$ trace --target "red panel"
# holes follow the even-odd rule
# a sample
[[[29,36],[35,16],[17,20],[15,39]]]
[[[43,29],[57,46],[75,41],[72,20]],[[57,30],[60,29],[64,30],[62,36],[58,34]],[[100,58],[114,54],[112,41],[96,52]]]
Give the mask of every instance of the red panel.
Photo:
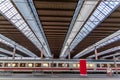
[[[83,76],[87,76],[87,71],[86,64],[86,60],[80,60],[80,75]]]

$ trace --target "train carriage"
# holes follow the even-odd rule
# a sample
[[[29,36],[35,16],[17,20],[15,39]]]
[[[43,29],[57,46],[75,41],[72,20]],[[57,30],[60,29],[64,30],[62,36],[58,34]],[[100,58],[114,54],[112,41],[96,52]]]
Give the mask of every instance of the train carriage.
[[[4,59],[2,60],[0,60],[0,71],[5,71],[20,72],[32,72],[36,71],[49,72],[53,72],[51,71],[56,72],[80,72],[79,67],[80,69],[80,65],[81,66],[79,62],[81,60],[76,59],[68,60],[67,59],[63,60],[59,60],[55,59],[48,60],[42,59],[44,60],[28,60],[24,59],[20,60],[15,60],[9,59],[11,60],[6,59],[6,60]],[[114,72],[117,68],[118,72],[120,72],[120,61],[113,62],[115,61],[112,60],[86,60],[87,73],[88,72],[106,72],[107,68],[111,68]]]

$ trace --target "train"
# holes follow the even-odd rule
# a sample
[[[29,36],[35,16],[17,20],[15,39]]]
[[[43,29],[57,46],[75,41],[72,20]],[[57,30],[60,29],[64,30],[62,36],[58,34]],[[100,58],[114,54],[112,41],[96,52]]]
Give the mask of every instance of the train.
[[[46,72],[60,72],[58,73],[65,72],[80,72],[80,66],[81,66],[79,62],[80,62],[80,59],[62,59],[64,60],[57,59],[53,59],[45,60],[47,59],[32,60],[34,59],[30,60],[22,59],[18,60],[6,59],[2,59],[4,60],[0,60],[0,69],[1,73],[3,71],[20,72],[33,72],[37,71],[45,73]],[[86,60],[86,64],[87,72],[106,72],[107,68],[110,68],[114,71],[118,70],[116,71],[120,72],[120,61],[108,60]]]

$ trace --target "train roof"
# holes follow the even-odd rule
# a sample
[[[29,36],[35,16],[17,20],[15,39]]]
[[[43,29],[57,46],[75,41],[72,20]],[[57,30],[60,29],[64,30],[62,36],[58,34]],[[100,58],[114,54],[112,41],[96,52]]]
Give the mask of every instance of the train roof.
[[[84,60],[82,59],[41,59],[35,58],[37,59],[33,58],[35,59],[0,59],[0,61],[45,61],[49,62],[52,61],[50,62],[54,61],[55,63],[55,61],[60,62],[58,61],[67,62],[79,62],[80,60]],[[114,62],[114,60],[113,59],[109,60],[100,60],[88,59],[84,59],[88,62]],[[120,60],[116,60],[118,63]]]

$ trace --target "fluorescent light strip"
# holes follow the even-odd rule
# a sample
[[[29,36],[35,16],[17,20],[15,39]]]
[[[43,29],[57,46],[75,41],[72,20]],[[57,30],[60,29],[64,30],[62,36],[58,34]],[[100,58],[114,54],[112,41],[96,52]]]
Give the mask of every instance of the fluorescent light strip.
[[[40,60],[40,58],[38,58],[32,57],[34,58],[30,57],[15,57],[15,60]],[[0,60],[5,60],[8,59],[6,60],[10,59],[14,59],[11,57],[6,57],[5,55],[5,58],[3,54],[3,57],[0,57]],[[1,56],[1,55],[0,54],[0,56]]]
[[[16,49],[32,57],[39,57],[37,56],[33,53],[27,49],[13,41],[4,36],[0,34],[0,42],[5,44],[13,48],[14,48],[14,45],[16,45]]]
[[[98,56],[105,55],[103,54],[108,54],[117,50],[120,50],[120,46],[116,46],[118,47],[114,47],[104,51],[98,53]],[[94,53],[93,55],[89,56],[89,58],[94,58],[95,57]]]
[[[120,53],[116,53],[114,54],[113,54],[102,57],[103,59],[111,57],[120,55]]]
[[[14,2],[16,6],[19,10],[23,16],[26,20],[30,27],[37,37],[41,43],[41,45],[45,48],[45,52],[49,55],[50,58],[51,56],[50,49],[48,47],[47,40],[44,39],[46,39],[45,36],[43,38],[43,33],[45,32],[41,31],[42,25],[41,27],[41,23],[38,24],[36,23],[41,21],[36,21],[36,17],[34,17],[34,13],[32,11],[31,13],[31,8],[27,1],[27,0],[13,0],[13,2]],[[33,2],[29,0],[31,2],[29,2],[32,6],[33,8],[34,6],[35,5],[31,3]]]
[[[1,54],[0,53],[0,58],[3,57],[7,57],[7,55]]]
[[[98,0],[92,1],[87,0],[85,1],[84,2],[84,3],[78,16],[75,22],[74,27],[72,24],[73,27],[71,31],[71,32],[72,33],[67,33],[67,35],[69,34],[69,36],[66,37],[66,39],[64,43],[63,49],[62,49],[60,57],[64,57],[68,56],[65,54],[69,46],[71,47],[70,48],[70,49],[73,48],[69,45],[71,45],[72,42],[75,37],[80,29],[81,29],[82,26],[88,17],[91,13],[98,2]],[[79,3],[77,6],[77,7],[81,7],[82,3],[82,0],[80,5]],[[75,14],[73,15],[76,15],[76,11]],[[71,25],[73,22],[72,20]],[[74,20],[74,17],[73,18]]]
[[[74,58],[78,58],[83,56],[86,55],[86,54],[91,52],[94,51],[94,50],[96,46],[96,49],[100,48],[104,46],[114,42],[120,40],[120,30],[117,31],[109,36],[103,39],[89,47],[82,51],[76,55],[75,54]]]
[[[120,53],[119,56],[114,57],[116,58],[116,60],[120,60]]]
[[[13,52],[7,50],[2,48],[0,48],[0,52],[3,52],[10,55],[13,55]],[[15,56],[22,57],[22,56],[16,53]]]
[[[36,37],[27,24],[16,9],[15,8],[11,2],[9,1],[11,0],[5,0],[1,3],[0,4],[1,7],[0,8],[1,13],[7,18],[9,18],[7,19],[11,21],[10,22],[14,25],[16,25],[14,26],[20,30],[32,43],[33,43],[40,51],[42,46]],[[49,57],[50,56],[46,53],[44,53],[45,57]]]

